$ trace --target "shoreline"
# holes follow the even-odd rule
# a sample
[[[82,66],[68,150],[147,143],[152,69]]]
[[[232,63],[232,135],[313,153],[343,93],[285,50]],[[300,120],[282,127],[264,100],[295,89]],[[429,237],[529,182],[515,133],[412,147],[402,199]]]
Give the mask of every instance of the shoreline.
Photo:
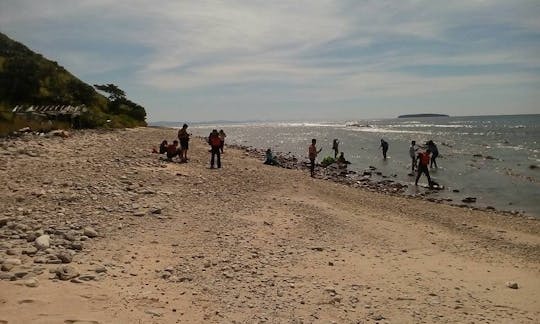
[[[425,191],[415,194],[407,194],[405,191],[409,185],[391,179],[392,176],[384,175],[378,171],[376,167],[370,166],[363,171],[350,170],[337,168],[334,164],[324,167],[317,162],[315,178],[326,180],[345,185],[350,187],[363,189],[382,194],[432,202],[461,208],[495,213],[507,216],[523,217],[532,220],[540,220],[540,215],[536,215],[520,210],[505,210],[497,209],[492,206],[479,206],[473,205],[477,202],[475,197],[464,197],[461,202],[454,201],[450,198],[434,198],[429,196],[439,191],[437,189],[429,190],[423,186],[418,187]],[[306,161],[298,159],[295,155],[281,152],[273,152],[280,163],[276,167],[299,170],[310,171]],[[245,151],[255,158],[264,160],[265,154],[265,150],[251,146],[236,144],[225,144],[229,147]]]
[[[536,220],[462,208],[353,188],[339,183],[310,178],[306,172],[264,165],[244,149],[225,147],[222,169],[209,169],[208,146],[199,139],[192,139],[188,163],[168,163],[151,152],[152,147],[177,135],[172,129],[139,128],[119,130],[74,132],[70,137],[26,137],[0,142],[0,175],[8,185],[0,188],[0,203],[5,207],[0,218],[0,322],[48,323],[53,322],[133,323],[139,321],[157,323],[308,322],[366,323],[441,322],[511,322],[534,323],[540,314],[540,223]]]

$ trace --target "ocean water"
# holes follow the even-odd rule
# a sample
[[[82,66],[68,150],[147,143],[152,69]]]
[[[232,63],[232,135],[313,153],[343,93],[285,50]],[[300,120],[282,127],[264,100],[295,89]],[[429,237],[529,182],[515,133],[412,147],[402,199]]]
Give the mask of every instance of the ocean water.
[[[274,152],[289,153],[301,158],[307,157],[307,150],[312,138],[317,138],[317,146],[323,149],[317,160],[332,155],[332,139],[337,138],[340,142],[340,149],[351,163],[349,169],[361,171],[373,165],[386,175],[396,175],[394,180],[410,185],[407,194],[414,194],[426,189],[414,187],[414,177],[409,176],[410,168],[409,147],[412,139],[421,145],[432,139],[439,148],[438,169],[431,169],[431,177],[446,188],[433,196],[440,198],[451,198],[456,203],[461,203],[461,199],[468,196],[477,197],[476,206],[492,206],[500,210],[517,210],[540,218],[540,169],[530,166],[540,166],[540,115],[515,115],[508,116],[449,117],[392,119],[313,123],[289,122],[255,123],[211,125],[193,125],[189,128],[194,135],[206,137],[213,128],[224,129],[227,134],[226,142],[261,148],[271,148]],[[384,161],[379,147],[381,137],[389,142],[388,160]],[[422,177],[419,183],[426,183],[426,178]],[[460,190],[455,194],[454,189]]]

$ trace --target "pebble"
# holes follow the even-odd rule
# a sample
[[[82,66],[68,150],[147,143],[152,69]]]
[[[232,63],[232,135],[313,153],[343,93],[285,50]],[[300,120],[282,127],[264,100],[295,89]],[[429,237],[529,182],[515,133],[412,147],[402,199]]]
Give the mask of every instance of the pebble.
[[[80,273],[79,272],[75,267],[68,265],[62,265],[57,268],[55,272],[57,276],[60,280],[69,280],[78,277]]]
[[[94,238],[98,236],[98,232],[91,227],[85,227],[83,230],[83,235],[84,235],[90,238]]]
[[[5,259],[3,263],[5,265],[21,265],[22,263],[23,262],[19,259],[15,258],[7,258],[9,259]]]
[[[66,251],[63,251],[58,253],[57,252],[56,257],[63,263],[71,263],[73,258],[73,257],[70,253]]]
[[[39,280],[36,278],[30,278],[24,282],[25,286],[34,288],[39,286]]]
[[[44,250],[50,247],[50,236],[48,235],[42,235],[35,239],[35,246],[40,250]]]
[[[506,286],[509,288],[514,289],[518,289],[519,287],[517,282],[512,281],[508,281],[507,283],[506,281]]]

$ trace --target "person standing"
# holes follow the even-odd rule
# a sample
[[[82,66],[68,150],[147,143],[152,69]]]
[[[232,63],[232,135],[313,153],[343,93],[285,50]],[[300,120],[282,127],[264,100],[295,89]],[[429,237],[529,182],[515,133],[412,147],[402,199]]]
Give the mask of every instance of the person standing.
[[[387,142],[383,139],[381,139],[381,143],[380,148],[382,148],[383,158],[385,161],[387,158],[387,153],[389,146],[388,142]]]
[[[334,139],[333,141],[332,148],[334,151],[334,159],[336,159],[338,155],[339,151],[339,141],[338,139]]]
[[[418,181],[422,174],[423,173],[425,174],[428,180],[428,184],[431,189],[433,186],[430,176],[429,172],[430,154],[431,153],[429,148],[424,152],[420,152],[418,155],[418,163],[417,174],[415,182],[416,187],[418,185]]]
[[[418,146],[417,148],[416,143],[413,139],[413,141],[411,141],[411,145],[409,149],[409,154],[411,158],[411,172],[414,172],[416,166],[417,158],[417,154]]]
[[[221,144],[221,140],[218,132],[215,128],[210,134],[208,138],[208,142],[211,147],[211,153],[210,168],[213,169],[214,167],[215,158],[217,158],[217,168],[221,168],[220,152]]]
[[[178,131],[178,138],[180,142],[181,154],[180,158],[182,162],[187,162],[188,159],[187,154],[189,147],[189,141],[190,135],[187,131],[188,125],[183,123],[183,127]]]
[[[221,153],[223,153],[224,145],[224,143],[226,136],[225,132],[221,129],[218,134],[221,141],[221,144],[220,149]]]
[[[317,151],[316,144],[316,139],[312,139],[312,143],[309,147],[308,151],[308,155],[310,160],[310,169],[311,177],[314,177],[315,163],[316,158],[318,154],[322,151],[322,148],[318,150]]]
[[[439,154],[438,149],[435,143],[431,140],[427,142],[427,146],[430,151],[431,153],[432,151],[431,162],[430,166],[432,169],[434,164],[436,169],[437,168],[438,168],[436,161],[436,157],[437,158]]]

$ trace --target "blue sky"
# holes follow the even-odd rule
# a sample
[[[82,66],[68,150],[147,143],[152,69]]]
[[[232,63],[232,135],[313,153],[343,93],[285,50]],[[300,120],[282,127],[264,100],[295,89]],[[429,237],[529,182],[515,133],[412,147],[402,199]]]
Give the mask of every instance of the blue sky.
[[[190,121],[213,120],[346,120],[393,117],[405,113],[434,112],[465,115],[540,113],[540,1],[474,0],[436,1],[404,0],[264,1],[260,0],[210,1],[154,1],[100,0],[59,1],[0,0],[0,31],[62,65],[84,81],[90,83],[114,83],[127,92],[129,98],[146,107],[150,121],[167,120]]]

